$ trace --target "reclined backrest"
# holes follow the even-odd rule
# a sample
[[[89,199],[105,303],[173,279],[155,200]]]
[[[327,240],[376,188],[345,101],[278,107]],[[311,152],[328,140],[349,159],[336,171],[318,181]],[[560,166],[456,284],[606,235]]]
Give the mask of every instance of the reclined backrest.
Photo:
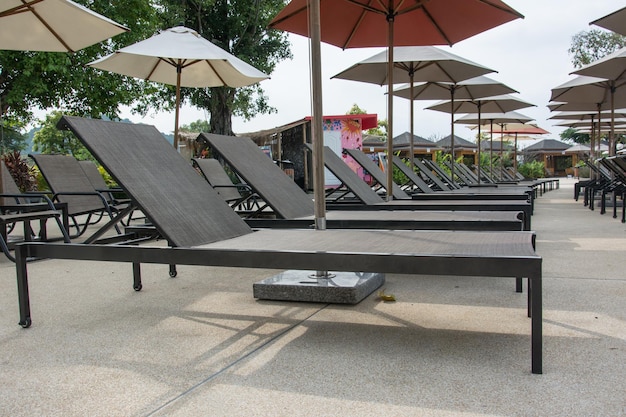
[[[314,215],[314,205],[311,196],[305,192],[289,177],[249,138],[203,133],[198,137],[210,145],[246,183],[250,185],[263,200],[280,216],[287,219],[309,216]]]
[[[35,162],[49,186],[52,193],[64,193],[68,192],[85,193],[94,193],[95,189],[74,157],[67,155],[55,155],[33,154],[29,155]],[[94,195],[59,195],[58,201],[67,203],[68,207],[68,214],[74,215],[98,211],[103,209],[103,204],[100,198]]]
[[[240,199],[241,195],[237,188],[228,175],[219,161],[212,158],[198,158],[193,161],[201,170],[205,178],[225,201],[232,201]]]
[[[358,149],[346,149],[345,151],[361,165],[366,170],[369,172],[384,189],[387,185],[387,173],[383,172],[368,156]],[[396,184],[392,182],[392,188],[391,192],[393,197],[396,199],[411,199],[411,197],[406,193]],[[390,193],[388,189],[386,193]]]
[[[62,129],[70,129],[112,176],[120,186],[137,204],[141,210],[153,223],[170,243],[175,246],[194,246],[252,233],[251,229],[244,222],[168,142],[154,126],[115,122],[64,116],[59,122],[58,127]]]
[[[19,194],[21,193],[11,174],[2,159],[0,159],[0,193],[11,194]],[[0,205],[10,205],[15,204],[15,200],[12,198],[4,198],[0,197]]]

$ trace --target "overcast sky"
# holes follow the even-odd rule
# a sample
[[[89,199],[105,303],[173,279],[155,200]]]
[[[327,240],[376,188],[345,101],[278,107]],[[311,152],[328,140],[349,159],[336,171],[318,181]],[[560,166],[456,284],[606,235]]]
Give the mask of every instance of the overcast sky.
[[[588,23],[625,6],[620,0],[503,0],[509,5],[525,16],[449,47],[439,47],[497,71],[487,75],[519,91],[518,97],[537,106],[518,111],[535,119],[535,123],[552,133],[551,137],[557,139],[563,128],[553,126],[556,122],[547,119],[551,115],[547,106],[551,89],[574,77],[568,74],[574,70],[568,51],[572,36],[581,31],[597,28]],[[261,115],[247,122],[237,118],[233,119],[233,128],[236,134],[272,128],[298,120],[310,115],[309,48],[308,38],[289,34],[294,58],[278,65],[270,80],[263,81],[262,86],[277,114]],[[380,48],[342,49],[322,43],[323,106],[325,115],[346,114],[354,103],[369,113],[376,113],[380,119],[387,119],[385,87],[352,81],[329,79],[334,75],[356,63],[385,49]],[[422,109],[434,103],[433,101],[415,101],[415,133],[423,137],[440,139],[450,133],[450,116],[445,113]],[[409,129],[409,101],[397,97],[394,102],[394,137]],[[133,121],[156,125],[159,131],[173,132],[174,112],[149,115],[142,119],[137,116],[124,114]],[[181,125],[208,117],[202,111],[186,106],[181,111]],[[459,124],[454,133],[464,138],[470,138],[472,131]]]

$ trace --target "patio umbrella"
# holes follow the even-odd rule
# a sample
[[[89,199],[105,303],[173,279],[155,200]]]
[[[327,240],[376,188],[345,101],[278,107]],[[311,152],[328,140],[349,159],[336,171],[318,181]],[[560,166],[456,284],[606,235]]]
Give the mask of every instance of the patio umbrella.
[[[626,35],[626,7],[625,7],[603,17],[590,22],[590,25],[596,25],[605,28],[622,35]]]
[[[452,85],[463,80],[495,71],[436,47],[430,46],[394,47],[393,80],[397,83],[409,83],[409,91],[413,85],[415,80],[450,83]],[[335,78],[374,83],[382,86],[388,82],[388,72],[387,63],[388,53],[384,51],[354,65],[331,78]],[[410,130],[411,138],[414,134],[414,116],[413,101],[410,101]],[[413,144],[411,140],[410,147],[410,160],[413,165]],[[448,95],[439,98],[454,98],[453,90],[448,90]]]
[[[514,155],[513,159],[515,172],[517,170],[517,148],[518,142],[519,134],[526,135],[540,135],[549,134],[550,132],[533,124],[527,123],[513,122],[511,123],[507,123],[502,126],[501,133],[502,135],[501,140],[504,135],[514,135]],[[533,138],[529,136],[524,136],[529,139]]]
[[[205,39],[192,29],[181,26],[177,26],[163,31],[154,36],[126,47],[88,64],[92,67],[142,79],[176,86],[176,99],[174,145],[177,149],[180,103],[180,87],[215,87],[219,86],[242,87],[259,82],[270,77],[260,71]]]
[[[425,109],[446,112],[450,112],[454,114],[464,113],[477,114],[478,122],[472,123],[479,125],[478,138],[478,148],[479,172],[480,170],[480,162],[481,148],[480,143],[481,127],[481,116],[483,112],[490,113],[505,113],[524,108],[535,106],[518,98],[507,94],[481,98],[473,100],[460,100],[454,103],[446,101],[437,103]],[[451,123],[451,130],[456,122],[457,120]]]
[[[607,80],[608,89],[610,96],[611,120],[614,125],[614,110],[618,107],[625,107],[621,105],[626,99],[626,92],[624,87],[626,84],[626,48],[623,48],[611,54],[588,65],[584,66],[571,74],[603,78]],[[614,130],[612,127],[609,138],[609,156],[615,155],[615,139]]]
[[[411,116],[413,116],[413,100],[441,100],[450,98],[451,108],[451,152],[454,156],[454,99],[467,99],[472,100],[486,97],[512,93],[517,93],[517,91],[491,78],[481,75],[476,77],[457,82],[442,82],[430,81],[423,83],[406,85],[396,88],[393,93],[395,96],[410,99],[411,105]],[[452,178],[454,173],[454,163],[451,167]],[[414,151],[411,147],[411,153]]]
[[[58,52],[74,52],[129,30],[129,29],[70,0],[3,0],[0,6],[0,50],[20,50]]]
[[[480,148],[481,150],[480,138],[481,124],[486,121],[489,121],[491,147],[490,148],[490,166],[492,169],[493,151],[493,124],[495,123],[501,127],[502,135],[504,132],[504,125],[511,123],[516,123],[523,124],[534,119],[514,111],[509,111],[507,112],[493,112],[482,114],[478,113],[478,115],[468,114],[456,120],[455,123],[464,124],[477,125],[478,131],[478,148],[479,152],[478,171],[478,176],[480,181]],[[501,152],[502,150],[502,138],[501,140]]]
[[[395,60],[393,54],[395,46],[451,45],[485,31],[523,16],[500,0],[433,0],[426,2],[406,2],[402,0],[381,0],[376,2],[369,0],[293,0],[271,21],[271,27],[306,36],[318,23],[321,25],[320,36],[321,41],[343,48],[362,47],[387,47],[388,55],[387,61],[388,69],[388,112],[387,147],[388,155],[392,155],[393,129],[393,103],[392,86],[394,82],[393,64]],[[309,3],[319,8],[319,21],[312,25],[309,20]],[[392,181],[392,170],[388,170],[387,189],[391,189]],[[315,154],[316,164],[323,164],[321,152]],[[319,60],[321,56],[312,56],[312,61]]]

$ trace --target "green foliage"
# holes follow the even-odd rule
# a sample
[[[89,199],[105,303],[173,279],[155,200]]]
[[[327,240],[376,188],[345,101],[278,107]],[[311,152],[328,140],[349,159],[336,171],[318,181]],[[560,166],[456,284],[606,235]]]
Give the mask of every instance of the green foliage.
[[[42,123],[41,129],[34,134],[33,141],[33,151],[44,154],[56,154],[71,155],[80,160],[94,159],[89,152],[76,137],[71,131],[65,130],[59,130],[56,126],[63,113],[55,111],[46,116],[46,118]]]
[[[535,179],[544,177],[545,170],[545,166],[543,162],[535,161],[524,163],[518,166],[518,171],[527,178],[531,179]]]
[[[626,46],[626,37],[620,35],[613,32],[609,32],[596,29],[580,32],[573,36],[571,45],[568,51],[571,57],[573,66],[579,68],[614,52]]]
[[[23,126],[23,125],[14,121],[7,121],[7,124],[3,118],[0,122],[0,153],[4,153],[10,151],[20,151],[26,149],[27,145],[27,135],[21,133],[20,130]]]
[[[572,141],[579,144],[589,144],[591,140],[590,135],[585,133],[579,133],[576,129],[572,128],[568,128],[562,132],[561,131],[560,138],[566,140]]]
[[[192,122],[188,125],[183,125],[178,129],[182,132],[189,132],[193,133],[200,132],[209,132],[210,127],[208,122],[205,120],[198,120],[194,122]]]
[[[98,165],[98,170],[100,174],[101,174],[105,181],[105,182],[109,188],[114,188],[119,187],[117,183],[105,169],[100,165]]]
[[[13,152],[2,155],[2,160],[10,173],[21,192],[33,191],[37,190],[37,183],[34,170],[28,164],[26,160],[22,158],[19,151],[13,151]]]
[[[121,106],[135,104],[136,109],[145,111],[146,107],[158,107],[159,103],[152,100],[153,93],[159,88],[152,84],[107,72],[102,72],[86,66],[86,64],[117,49],[150,36],[162,25],[152,1],[138,0],[119,0],[112,2],[105,0],[76,0],[91,9],[129,27],[131,31],[74,53],[59,53],[15,51],[0,51],[0,101],[2,105],[0,111],[7,120],[25,123],[32,121],[34,108],[44,109],[61,108],[78,115],[98,117],[103,114],[115,119]]]

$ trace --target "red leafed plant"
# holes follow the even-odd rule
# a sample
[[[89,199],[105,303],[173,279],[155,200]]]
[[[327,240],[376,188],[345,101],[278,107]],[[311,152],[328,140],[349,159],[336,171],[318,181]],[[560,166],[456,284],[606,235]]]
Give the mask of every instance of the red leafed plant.
[[[33,168],[29,166],[27,162],[23,159],[18,151],[14,151],[1,156],[8,170],[19,188],[22,192],[33,191],[37,190],[37,180]]]

